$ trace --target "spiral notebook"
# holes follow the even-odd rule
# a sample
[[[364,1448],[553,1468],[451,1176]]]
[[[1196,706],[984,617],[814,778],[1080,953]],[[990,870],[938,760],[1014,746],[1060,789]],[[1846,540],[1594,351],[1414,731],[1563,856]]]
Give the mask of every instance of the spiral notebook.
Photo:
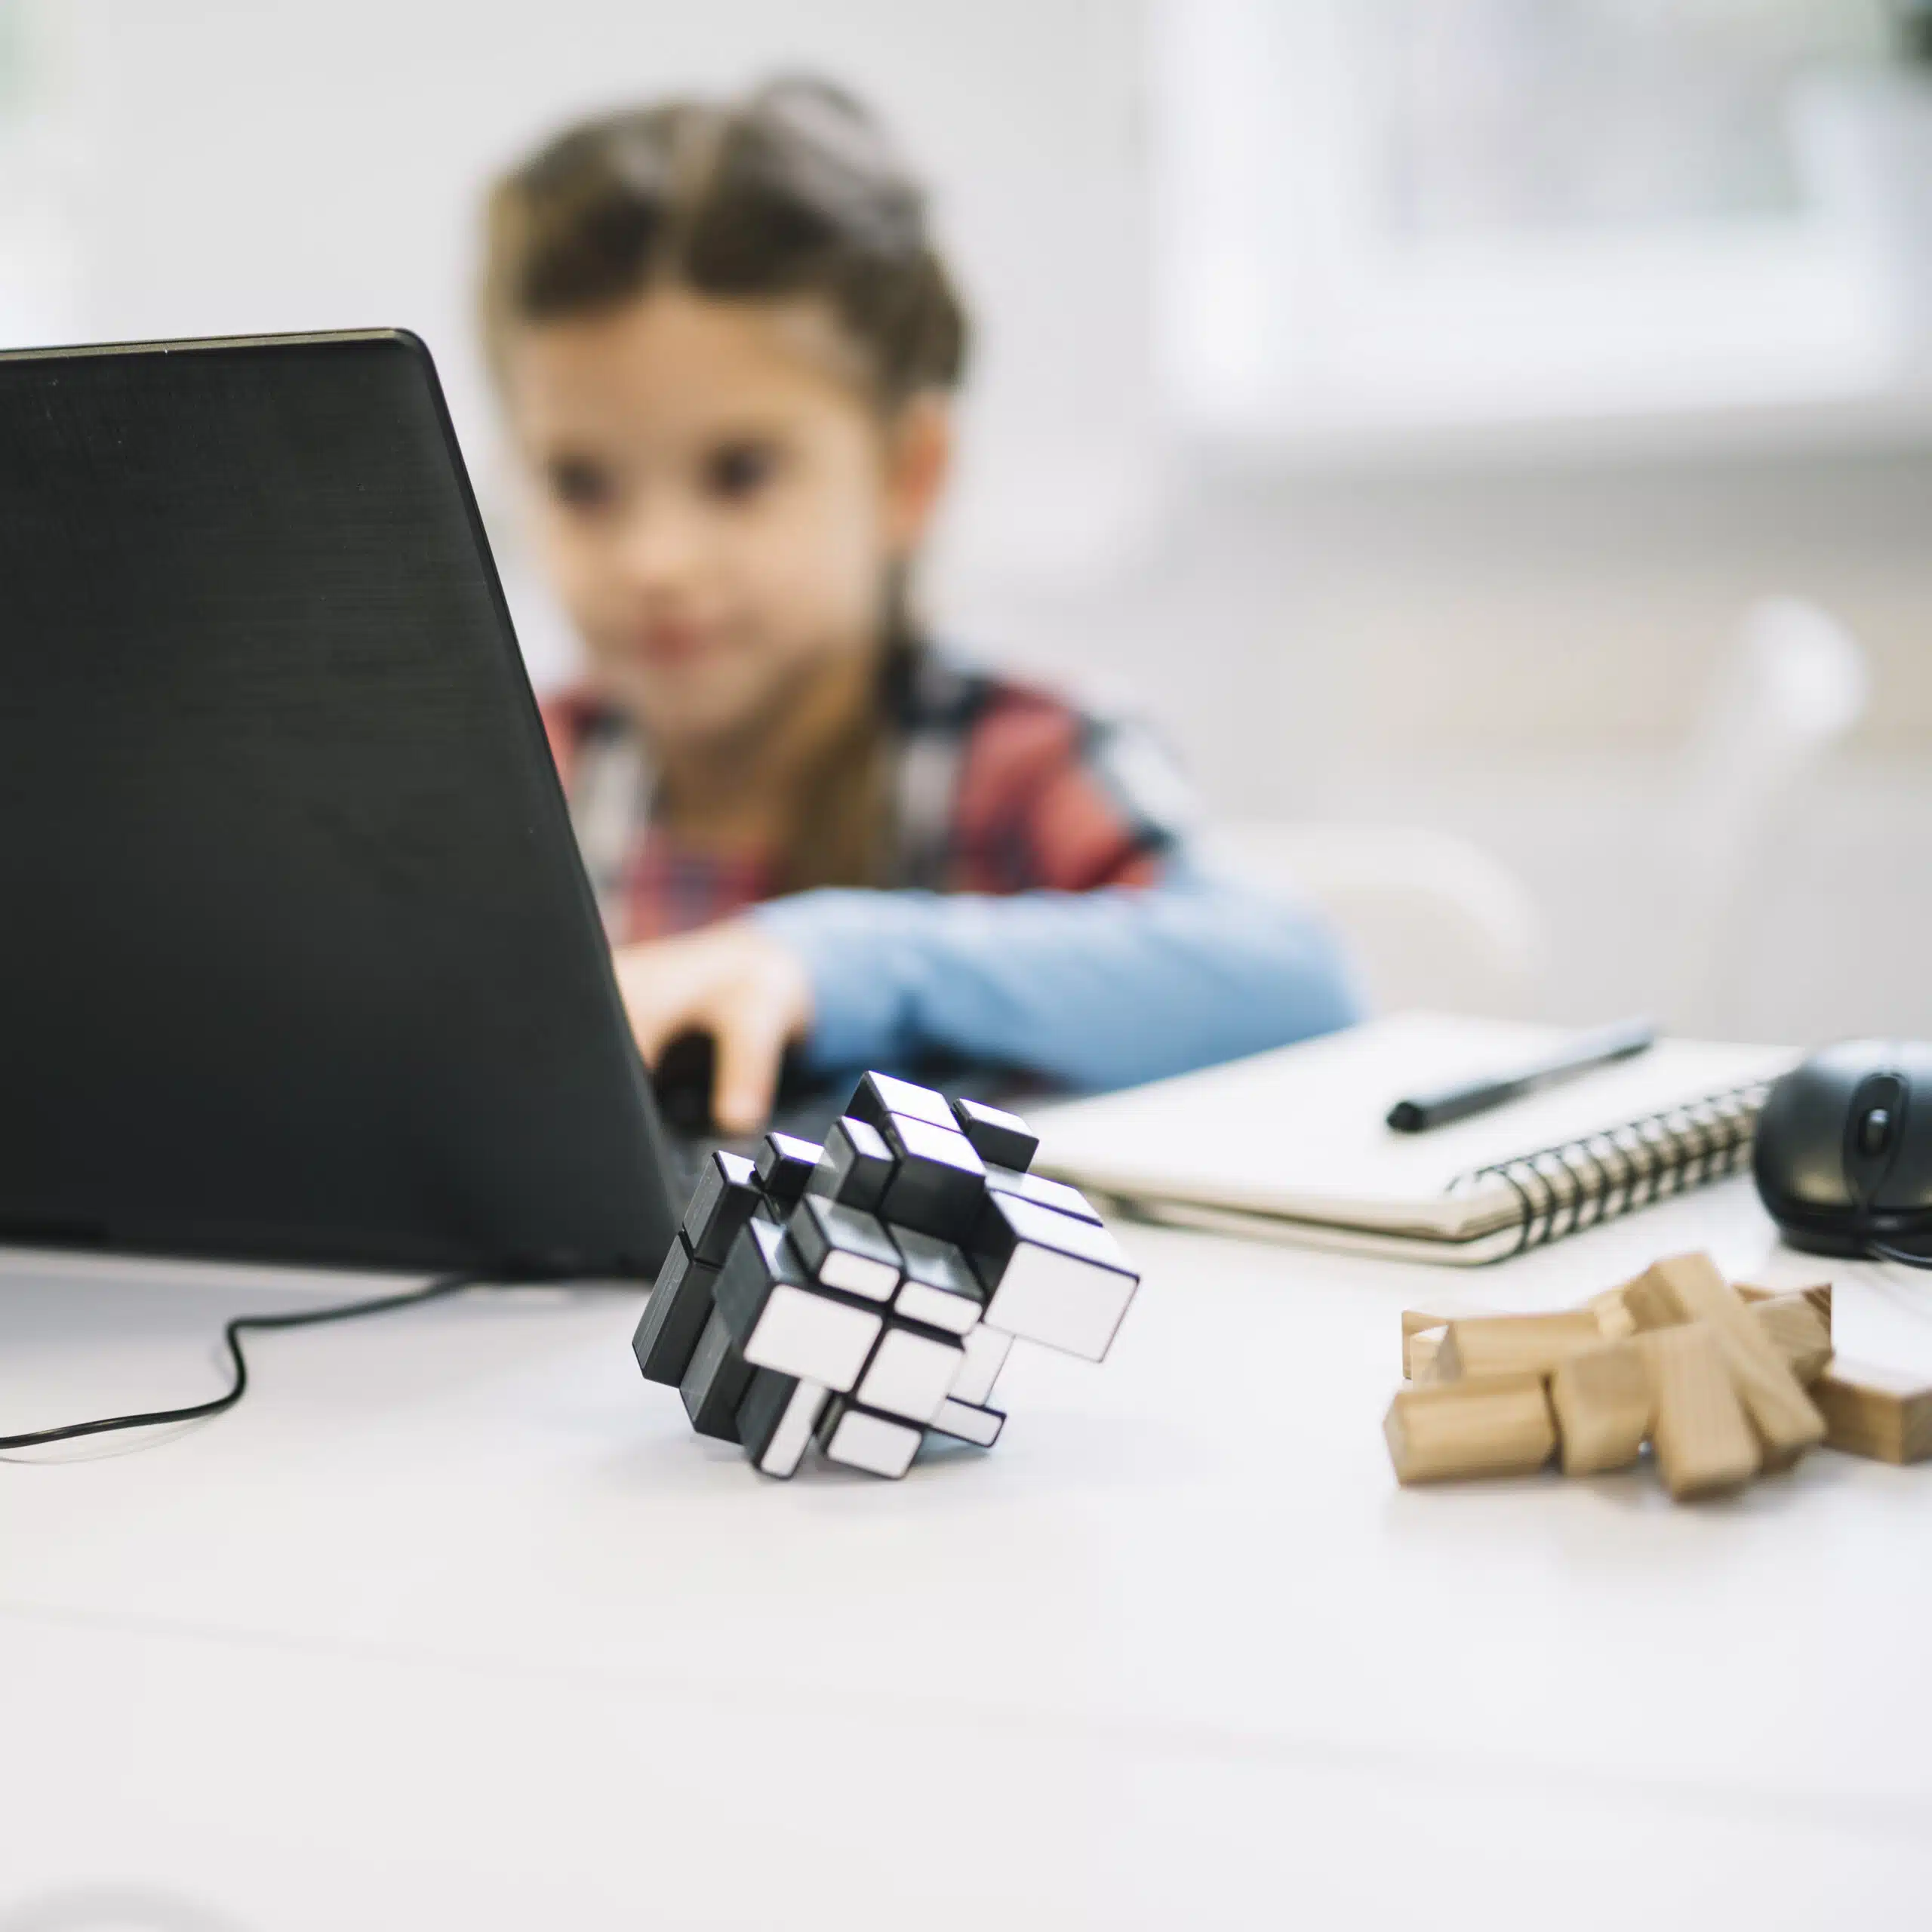
[[[1204,1229],[1411,1259],[1470,1266],[1500,1260],[1747,1168],[1755,1123],[1770,1082],[1795,1061],[1790,1049],[1665,1038],[1648,1052],[1469,1119],[1422,1134],[1397,1134],[1384,1124],[1389,1107],[1405,1094],[1507,1068],[1543,1054],[1564,1037],[1560,1029],[1417,1012],[1402,1014],[1241,1062],[1032,1114],[1043,1143],[1036,1166],[1147,1217]]]

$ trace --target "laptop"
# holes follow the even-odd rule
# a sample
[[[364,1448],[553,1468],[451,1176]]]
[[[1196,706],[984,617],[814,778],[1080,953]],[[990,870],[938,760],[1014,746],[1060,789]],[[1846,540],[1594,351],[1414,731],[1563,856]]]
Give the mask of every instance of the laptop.
[[[654,1273],[669,1239],[675,1160],[632,1040],[510,620],[429,355],[411,334],[388,331],[0,353],[0,1241],[287,1263],[517,1276],[638,1276]]]

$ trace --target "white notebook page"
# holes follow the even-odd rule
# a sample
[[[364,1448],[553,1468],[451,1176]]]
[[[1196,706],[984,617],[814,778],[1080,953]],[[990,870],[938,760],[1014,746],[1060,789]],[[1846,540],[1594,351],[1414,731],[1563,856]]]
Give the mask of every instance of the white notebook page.
[[[1506,1190],[1487,1202],[1448,1198],[1446,1190],[1459,1177],[1786,1070],[1798,1057],[1790,1049],[1665,1038],[1647,1052],[1469,1119],[1420,1134],[1395,1134],[1384,1123],[1395,1100],[1466,1078],[1502,1074],[1567,1038],[1566,1029],[1411,1011],[1231,1064],[1112,1094],[1032,1111],[1043,1171],[1128,1198],[1181,1201],[1365,1228],[1408,1230],[1457,1239],[1512,1213],[1514,1198]]]

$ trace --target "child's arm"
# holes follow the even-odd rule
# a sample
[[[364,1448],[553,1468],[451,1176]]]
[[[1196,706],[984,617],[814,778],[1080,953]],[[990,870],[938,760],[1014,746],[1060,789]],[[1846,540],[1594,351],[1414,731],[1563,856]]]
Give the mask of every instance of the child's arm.
[[[998,886],[957,891],[821,890],[769,902],[720,925],[619,951],[617,968],[638,1044],[648,1062],[680,1031],[709,1032],[718,1044],[713,1116],[730,1131],[754,1127],[769,1109],[783,1048],[795,1041],[820,1070],[909,1063],[935,1054],[1023,1068],[1080,1088],[1124,1084],[1256,1051],[1348,1023],[1359,1006],[1338,945],[1312,911],[1249,893],[1208,875],[1193,854],[1191,801],[1157,746],[1131,725],[1084,715],[1033,694],[1006,691],[981,704],[964,770],[952,780],[952,875]]]
[[[1266,1048],[1349,1023],[1359,1005],[1337,945],[1312,913],[1206,880],[1181,880],[1152,888],[988,896],[827,891],[802,894],[757,907],[749,917],[804,962],[812,992],[808,1060],[823,1069],[911,1062],[936,1051],[1026,1068],[1078,1088],[1123,1085]]]

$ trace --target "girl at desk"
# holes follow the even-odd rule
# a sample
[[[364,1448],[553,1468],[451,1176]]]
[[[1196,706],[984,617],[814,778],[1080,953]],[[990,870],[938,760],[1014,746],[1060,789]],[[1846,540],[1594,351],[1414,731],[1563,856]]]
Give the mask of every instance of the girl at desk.
[[[563,133],[497,186],[490,204],[483,301],[487,343],[515,444],[534,486],[538,550],[586,649],[588,681],[546,707],[546,720],[638,1047],[650,1062],[679,1033],[709,1032],[717,1044],[714,1118],[729,1131],[763,1119],[788,1045],[825,1072],[943,1055],[1020,1067],[1079,1087],[1123,1084],[1263,1048],[1346,1023],[1354,1005],[1337,948],[1312,915],[1211,880],[1194,853],[1186,794],[1156,748],[1132,725],[966,662],[931,641],[909,595],[915,563],[943,494],[968,330],[951,277],[930,239],[923,193],[877,124],[848,95],[823,84],[787,81],[728,103],[680,100],[593,121]]]

